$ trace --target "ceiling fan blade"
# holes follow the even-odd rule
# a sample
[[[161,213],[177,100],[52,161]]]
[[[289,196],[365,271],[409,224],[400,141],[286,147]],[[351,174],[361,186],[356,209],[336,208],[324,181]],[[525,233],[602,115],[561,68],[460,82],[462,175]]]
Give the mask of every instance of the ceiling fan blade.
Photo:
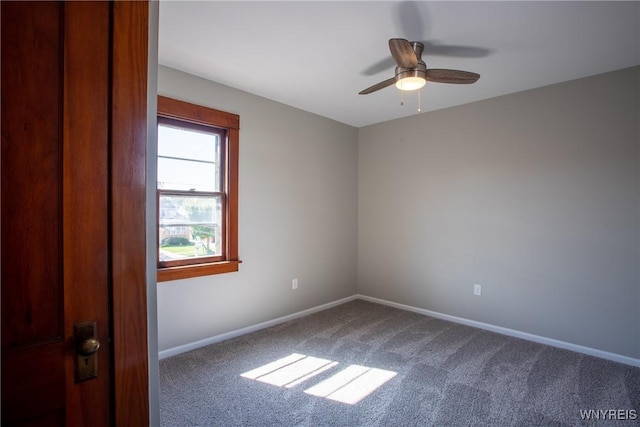
[[[395,38],[389,40],[389,47],[392,55],[395,61],[400,67],[407,68],[414,68],[418,66],[418,60],[416,54],[411,44],[405,39],[399,39]]]
[[[379,90],[391,85],[395,83],[396,79],[394,77],[378,83],[358,93],[361,95],[363,95],[371,93]]]
[[[456,45],[443,45],[428,41],[421,41],[424,46],[424,55],[431,56],[451,57],[470,58],[479,58],[489,56],[493,51],[489,49],[479,47]],[[370,66],[360,73],[367,76],[371,76],[391,68],[396,65],[392,57],[387,57]]]
[[[394,23],[397,34],[411,40],[419,40],[427,36],[427,29],[430,25],[430,22],[427,2],[421,1],[401,1],[394,4]]]
[[[442,83],[465,84],[470,84],[475,82],[479,79],[480,75],[476,73],[464,71],[444,69],[428,69],[426,73],[427,81]]]
[[[450,45],[438,44],[437,42],[423,41],[424,49],[424,54],[428,56],[458,57],[463,58],[478,58],[485,57],[491,54],[493,50],[481,47],[458,45]]]

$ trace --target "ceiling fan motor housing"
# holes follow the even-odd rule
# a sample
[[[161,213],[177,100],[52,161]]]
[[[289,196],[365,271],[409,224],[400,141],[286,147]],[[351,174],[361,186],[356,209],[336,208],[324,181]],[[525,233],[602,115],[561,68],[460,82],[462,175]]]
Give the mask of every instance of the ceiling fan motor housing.
[[[426,66],[423,62],[418,64],[417,68],[409,68],[395,67],[395,73],[396,81],[400,80],[407,77],[418,77],[426,79]]]
[[[421,78],[426,80],[426,74],[427,68],[425,63],[421,57],[424,47],[423,43],[414,41],[410,43],[416,55],[417,61],[417,67],[407,68],[399,66],[396,66],[395,70],[395,74],[396,82],[408,77],[416,77]]]

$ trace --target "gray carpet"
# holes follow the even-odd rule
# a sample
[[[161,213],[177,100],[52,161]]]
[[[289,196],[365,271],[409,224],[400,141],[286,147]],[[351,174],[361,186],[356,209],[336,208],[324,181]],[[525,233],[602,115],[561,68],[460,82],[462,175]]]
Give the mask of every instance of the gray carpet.
[[[160,361],[161,422],[163,426],[541,426],[605,425],[640,426],[640,368],[633,367],[360,300],[355,301],[270,328]],[[599,416],[600,420],[583,421],[581,411],[593,410],[591,417]]]

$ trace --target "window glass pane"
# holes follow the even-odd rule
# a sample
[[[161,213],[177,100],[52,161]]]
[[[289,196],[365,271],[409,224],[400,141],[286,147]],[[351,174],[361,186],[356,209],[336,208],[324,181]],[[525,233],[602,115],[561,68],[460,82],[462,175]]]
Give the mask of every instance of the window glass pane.
[[[160,243],[159,252],[159,261],[166,261],[198,257],[221,256],[222,228],[222,200],[220,196],[204,196],[196,195],[192,196],[161,194],[159,198],[159,239]]]
[[[176,127],[159,123],[158,128],[158,189],[187,190],[211,192],[220,191],[220,139],[219,134]]]

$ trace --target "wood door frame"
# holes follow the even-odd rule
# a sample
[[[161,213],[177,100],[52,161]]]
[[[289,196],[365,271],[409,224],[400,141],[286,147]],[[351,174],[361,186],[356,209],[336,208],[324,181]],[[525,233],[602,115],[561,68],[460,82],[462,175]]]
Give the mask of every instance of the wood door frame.
[[[113,2],[112,59],[111,152],[110,183],[112,305],[113,375],[113,424],[120,426],[131,425],[142,426],[149,425],[149,376],[146,260],[146,186],[147,110],[149,1],[133,2]]]
[[[106,313],[98,332],[105,334],[103,352],[108,351],[111,357],[101,357],[103,365],[98,374],[105,384],[98,392],[109,404],[108,410],[98,410],[74,382],[73,367],[73,344],[67,323],[75,321],[65,309],[59,345],[55,340],[56,369],[34,370],[22,352],[15,365],[26,373],[15,384],[29,383],[31,378],[45,377],[45,389],[54,380],[53,392],[45,396],[56,398],[56,412],[44,422],[60,421],[70,426],[86,424],[87,420],[121,426],[149,426],[149,371],[146,244],[146,189],[149,16],[149,0],[139,2],[57,3],[59,18],[66,22],[65,29],[54,27],[67,54],[55,68],[64,67],[64,73],[57,78],[64,88],[62,111],[74,113],[68,118],[59,118],[59,137],[73,140],[76,145],[65,147],[60,177],[65,183],[59,196],[71,201],[71,209],[64,209],[64,226],[71,231],[96,209],[100,211],[98,226],[86,226],[82,238],[96,244],[84,249],[97,255],[104,263],[82,257],[70,257],[64,261],[69,281],[80,284],[104,280],[104,302],[98,302],[90,285],[76,294],[76,288],[68,287],[71,306],[84,310],[93,303]],[[65,237],[60,247],[63,254],[78,254],[82,249],[74,247],[74,239]],[[34,411],[44,403],[33,399],[33,393],[26,393],[25,411]],[[76,53],[88,50],[98,60],[73,62]],[[100,203],[83,205],[83,191],[93,191],[92,197],[101,199]],[[99,382],[82,382],[85,391]],[[51,82],[33,81],[32,87]],[[3,371],[6,367],[3,353]],[[3,372],[3,380],[9,376]]]

